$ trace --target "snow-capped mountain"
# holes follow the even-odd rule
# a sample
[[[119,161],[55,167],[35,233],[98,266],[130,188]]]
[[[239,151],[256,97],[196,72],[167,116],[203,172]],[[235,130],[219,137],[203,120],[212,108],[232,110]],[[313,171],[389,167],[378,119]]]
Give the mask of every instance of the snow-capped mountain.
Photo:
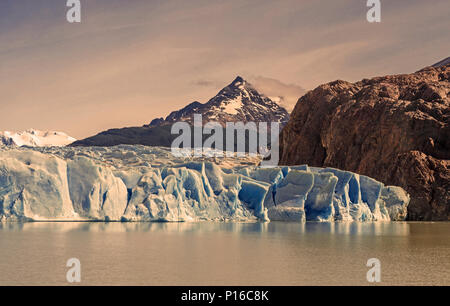
[[[65,146],[77,140],[62,132],[50,131],[42,131],[30,129],[22,132],[9,132],[11,131],[0,132],[0,144],[8,146],[25,146],[38,147],[61,146]]]
[[[171,133],[171,127],[173,123],[181,121],[187,122],[193,125],[193,120],[194,114],[201,114],[203,123],[210,122],[219,122],[224,128],[227,122],[265,122],[269,123],[269,128],[271,122],[279,122],[282,128],[289,121],[289,114],[286,110],[271,99],[260,93],[249,83],[239,76],[231,84],[224,88],[214,97],[204,104],[196,101],[177,111],[175,111],[165,118],[158,118],[153,120],[149,125],[145,125],[141,127],[133,127],[107,130],[88,138],[74,142],[71,146],[113,146],[123,144],[170,147],[177,135]],[[205,138],[209,135],[203,135]]]
[[[214,97],[204,104],[196,101],[177,111],[172,112],[166,119],[160,118],[153,120],[149,126],[159,126],[181,121],[193,123],[193,114],[201,114],[204,122],[214,121],[224,125],[228,122],[280,122],[283,127],[289,119],[289,113],[282,107],[271,99],[258,92],[249,82],[238,76],[231,84],[224,88]]]

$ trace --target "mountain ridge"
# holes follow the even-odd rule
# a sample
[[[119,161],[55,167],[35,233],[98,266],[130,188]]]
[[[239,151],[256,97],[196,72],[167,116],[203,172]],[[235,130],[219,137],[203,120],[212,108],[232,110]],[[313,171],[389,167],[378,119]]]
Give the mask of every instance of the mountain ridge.
[[[169,147],[177,135],[171,135],[171,125],[176,122],[184,122],[193,125],[193,114],[201,114],[203,123],[210,122],[217,122],[223,126],[228,122],[241,122],[245,123],[252,122],[279,122],[281,128],[289,121],[289,114],[286,109],[279,105],[271,99],[260,93],[248,82],[238,75],[234,81],[220,91],[206,103],[195,101],[178,110],[172,112],[165,118],[155,118],[147,125],[140,127],[130,127],[115,129],[111,129],[101,132],[96,135],[72,143],[71,146],[113,146],[123,144],[137,144],[151,146],[158,146]]]
[[[450,64],[450,57],[448,57],[438,62],[433,65],[432,66],[432,67],[437,68],[445,66]]]

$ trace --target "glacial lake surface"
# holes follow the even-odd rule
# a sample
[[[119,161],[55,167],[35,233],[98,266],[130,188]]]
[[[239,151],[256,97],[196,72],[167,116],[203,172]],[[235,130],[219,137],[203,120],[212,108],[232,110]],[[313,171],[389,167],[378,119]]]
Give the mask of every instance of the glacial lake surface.
[[[272,222],[268,223],[0,223],[0,285],[72,285],[65,280],[68,269],[65,265],[70,258],[78,258],[81,264],[81,285],[227,285],[374,285],[367,281],[366,275],[370,268],[366,266],[368,259],[377,257],[381,264],[381,281],[378,285],[450,285],[450,223],[422,223],[418,222],[380,223],[292,223]]]

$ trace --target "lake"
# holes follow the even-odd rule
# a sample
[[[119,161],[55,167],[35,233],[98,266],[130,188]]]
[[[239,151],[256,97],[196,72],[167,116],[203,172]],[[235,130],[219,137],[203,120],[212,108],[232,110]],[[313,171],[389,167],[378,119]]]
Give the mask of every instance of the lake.
[[[81,285],[257,285],[373,285],[366,280],[368,258],[378,258],[381,263],[381,285],[450,285],[450,223],[401,222],[395,223],[293,223],[271,222],[267,223],[0,223],[0,285],[71,285],[66,281],[67,259],[76,258],[81,261]]]

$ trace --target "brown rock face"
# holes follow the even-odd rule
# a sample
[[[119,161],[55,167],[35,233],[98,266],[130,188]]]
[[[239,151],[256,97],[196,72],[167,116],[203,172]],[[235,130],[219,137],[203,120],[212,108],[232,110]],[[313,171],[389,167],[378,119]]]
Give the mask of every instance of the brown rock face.
[[[322,85],[300,98],[291,116],[290,120],[280,135],[281,165],[308,164],[312,166],[332,167],[355,172],[372,177],[388,185],[402,186],[411,196],[411,202],[408,208],[408,220],[450,220],[450,129],[449,125],[450,111],[450,64],[442,67],[426,68],[414,74],[379,77],[354,83],[337,81]]]

